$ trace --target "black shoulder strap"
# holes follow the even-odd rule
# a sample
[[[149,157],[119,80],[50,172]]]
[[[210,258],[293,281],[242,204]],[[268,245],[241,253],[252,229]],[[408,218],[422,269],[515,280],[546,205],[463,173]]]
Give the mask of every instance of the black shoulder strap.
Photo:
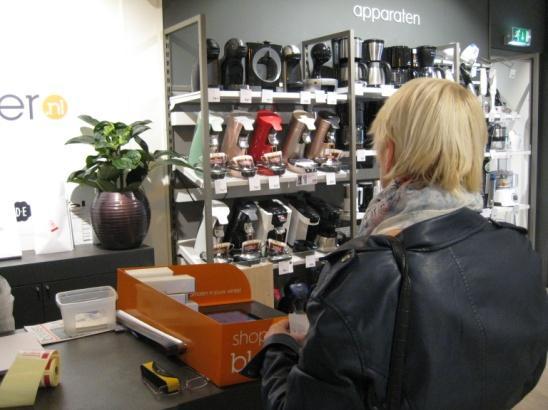
[[[401,241],[393,237],[387,237],[391,245],[393,254],[399,269],[401,275],[401,279],[398,304],[396,314],[391,354],[386,396],[386,408],[389,410],[399,410],[401,406],[407,337],[410,321],[411,283],[408,271],[408,266],[405,248]]]

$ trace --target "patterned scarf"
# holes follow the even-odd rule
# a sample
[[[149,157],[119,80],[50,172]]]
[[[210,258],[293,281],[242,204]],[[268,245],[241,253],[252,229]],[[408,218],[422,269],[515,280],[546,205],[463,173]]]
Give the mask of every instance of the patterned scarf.
[[[464,191],[451,193],[434,186],[420,186],[410,181],[403,181],[395,180],[371,200],[360,225],[359,236],[368,236],[374,234],[386,234],[395,230],[400,231],[416,223],[452,212],[460,208],[466,207],[481,212],[483,205],[481,194]]]

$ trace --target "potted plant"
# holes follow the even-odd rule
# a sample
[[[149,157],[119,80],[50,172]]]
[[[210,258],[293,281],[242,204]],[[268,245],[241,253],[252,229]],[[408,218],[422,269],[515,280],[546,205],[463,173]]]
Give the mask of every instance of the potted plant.
[[[91,207],[91,219],[93,228],[102,246],[107,249],[128,249],[140,246],[148,230],[150,222],[150,206],[141,186],[150,171],[161,165],[172,165],[189,166],[183,157],[171,150],[158,150],[151,153],[146,142],[139,135],[150,129],[148,125],[151,121],[147,120],[134,122],[128,125],[121,122],[100,121],[86,115],[78,117],[92,127],[81,127],[82,135],[68,140],[66,144],[78,143],[91,145],[97,153],[86,156],[85,167],[70,174],[67,181],[96,188],[97,192]],[[135,148],[125,147],[133,140],[136,144]]]

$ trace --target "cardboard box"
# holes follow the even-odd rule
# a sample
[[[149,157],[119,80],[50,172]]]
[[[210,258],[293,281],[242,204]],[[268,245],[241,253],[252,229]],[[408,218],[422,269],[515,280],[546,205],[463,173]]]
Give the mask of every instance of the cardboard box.
[[[175,275],[189,275],[195,277],[196,291],[189,298],[200,306],[198,312],[180,303],[136,278],[126,273],[125,269],[118,269],[118,303],[117,307],[158,329],[184,341],[187,345],[187,351],[180,357],[183,361],[214,382],[218,387],[250,381],[238,373],[260,349],[265,333],[273,322],[286,317],[284,313],[275,310],[261,303],[252,300],[250,284],[243,272],[231,264],[201,264],[193,265],[170,266]]]

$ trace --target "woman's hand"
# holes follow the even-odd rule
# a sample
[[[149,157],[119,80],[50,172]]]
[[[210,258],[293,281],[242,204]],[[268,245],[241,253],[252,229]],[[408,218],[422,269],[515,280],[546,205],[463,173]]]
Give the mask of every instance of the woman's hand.
[[[264,340],[268,339],[271,336],[275,334],[286,334],[292,337],[296,340],[299,345],[302,345],[304,341],[306,334],[291,334],[289,326],[289,319],[284,319],[279,321],[278,321],[271,325],[265,336]]]

